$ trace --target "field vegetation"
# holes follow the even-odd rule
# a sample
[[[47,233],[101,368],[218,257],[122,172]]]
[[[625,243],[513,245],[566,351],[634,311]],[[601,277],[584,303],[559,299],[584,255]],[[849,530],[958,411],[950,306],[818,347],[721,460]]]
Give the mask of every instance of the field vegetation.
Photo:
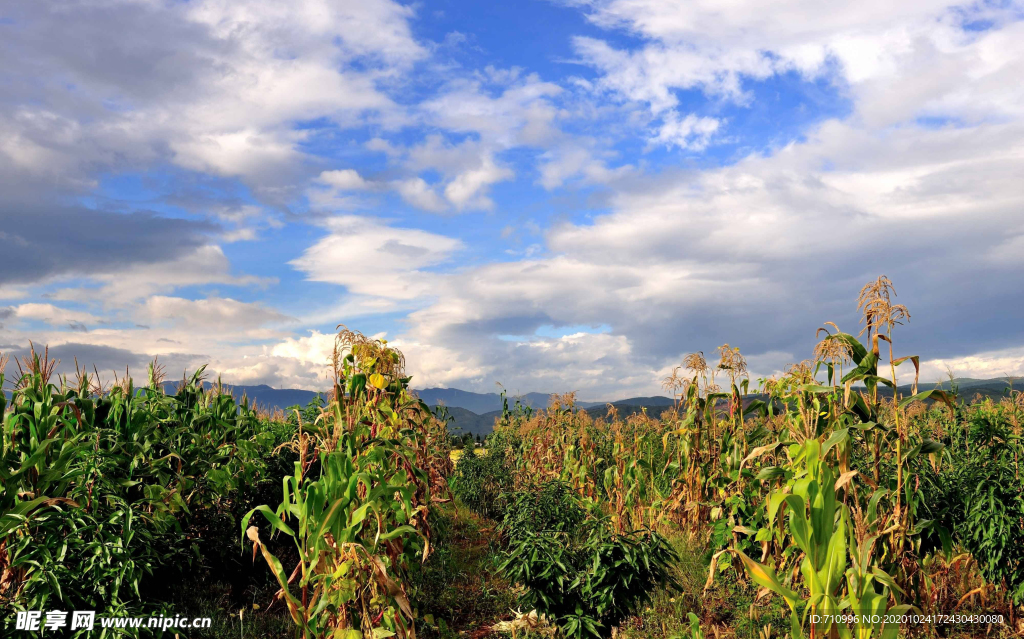
[[[431,410],[411,392],[401,352],[341,326],[330,368],[333,390],[304,408],[269,414],[204,383],[202,369],[182,380],[174,393],[163,392],[163,371],[155,361],[143,386],[127,376],[103,387],[96,372],[58,378],[45,350],[8,365],[0,464],[0,614],[8,637],[18,610],[95,610],[102,615],[211,616],[215,627],[178,636],[364,639],[388,637],[537,637],[873,639],[1024,634],[1024,477],[1021,473],[1024,395],[1014,389],[998,400],[967,401],[953,384],[916,393],[920,358],[899,353],[896,330],[910,318],[885,277],[866,285],[858,301],[864,319],[858,336],[826,322],[811,357],[773,378],[751,380],[740,350],[724,344],[712,358],[690,353],[663,383],[676,403],[656,418],[644,414],[596,416],[579,408],[572,394],[554,397],[546,411],[508,402],[481,450],[472,438],[449,434],[444,410]],[[895,623],[886,616],[916,615],[932,621]],[[907,397],[899,392],[898,374],[915,382]],[[118,632],[148,637],[146,629]]]

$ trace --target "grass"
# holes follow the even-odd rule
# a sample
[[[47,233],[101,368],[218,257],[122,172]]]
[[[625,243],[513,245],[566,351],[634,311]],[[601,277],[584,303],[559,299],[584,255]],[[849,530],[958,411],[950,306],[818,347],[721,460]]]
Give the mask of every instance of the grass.
[[[268,592],[254,594],[252,602],[240,607],[233,600],[229,587],[224,583],[201,578],[179,591],[171,609],[178,612],[186,611],[189,617],[209,617],[212,624],[210,628],[197,631],[177,631],[181,639],[227,639],[237,637],[241,639],[291,639],[294,635],[294,627],[284,607],[279,603],[268,605],[274,593]]]
[[[618,636],[624,639],[671,639],[690,635],[688,613],[695,613],[710,636],[726,635],[744,639],[759,639],[765,626],[784,630],[788,625],[788,611],[780,599],[772,597],[757,600],[758,588],[733,568],[726,568],[705,593],[704,586],[707,579],[708,565],[691,546],[692,540],[676,537],[676,546],[681,555],[680,574],[683,587],[680,591],[659,589],[655,594],[651,605],[621,629]]]
[[[509,618],[518,595],[515,589],[499,575],[497,567],[502,559],[494,522],[484,519],[458,503],[442,504],[431,512],[430,519],[434,552],[420,572],[413,577],[411,584],[421,605],[418,614],[434,621],[424,625],[420,635],[427,638],[445,639],[462,636],[488,636],[487,628],[499,620]]]
[[[501,578],[496,569],[503,556],[494,522],[478,515],[457,502],[435,509],[431,519],[437,550],[413,584],[423,605],[419,612],[432,618],[435,622],[421,629],[420,636],[430,639],[448,639],[458,637],[514,637],[520,639],[551,637],[545,633],[523,629],[514,632],[495,632],[490,629],[497,621],[514,619],[519,589]],[[687,613],[694,612],[707,627],[717,628],[722,633],[745,639],[759,639],[761,630],[769,624],[774,628],[785,628],[787,613],[779,599],[756,602],[757,588],[731,568],[705,593],[708,569],[707,554],[693,536],[677,532],[667,537],[680,557],[675,575],[682,589],[660,588],[655,592],[650,605],[620,628],[617,636],[621,639],[672,639],[688,633],[689,623]]]

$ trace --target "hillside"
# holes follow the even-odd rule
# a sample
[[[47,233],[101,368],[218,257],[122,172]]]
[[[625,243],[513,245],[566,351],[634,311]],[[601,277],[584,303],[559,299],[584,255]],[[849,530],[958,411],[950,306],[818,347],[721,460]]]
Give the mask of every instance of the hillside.
[[[428,388],[414,392],[430,406],[442,404],[449,407],[459,407],[473,412],[479,415],[502,409],[502,401],[499,393],[478,393],[451,388]],[[550,397],[549,393],[532,392],[521,395],[508,394],[508,400],[511,407],[517,399],[523,404],[535,408],[543,408],[547,407]],[[598,405],[603,405],[603,402],[579,402],[580,406],[586,408]]]
[[[430,388],[414,392],[432,408],[444,404],[453,420],[449,428],[457,434],[469,433],[483,437],[492,431],[495,418],[500,417],[502,405],[499,393],[478,393],[456,389]],[[314,391],[299,389],[276,389],[266,385],[225,386],[239,400],[244,393],[256,405],[269,409],[284,409],[294,405],[305,406],[318,394]],[[578,402],[578,406],[595,417],[604,416],[610,403],[616,407],[621,418],[647,409],[648,415],[657,419],[672,403],[672,399],[663,396],[629,398],[612,402]],[[956,378],[961,399],[971,401],[978,397],[997,399],[1004,396],[1009,383],[1004,379]],[[550,394],[533,392],[517,397],[510,397],[510,405],[517,399],[533,409],[546,408]],[[918,387],[918,393],[940,387],[949,391],[949,381],[939,384],[922,382]],[[913,390],[910,384],[900,384],[900,395],[909,396]],[[171,393],[176,386],[177,382],[165,382],[165,389]],[[882,386],[879,391],[882,396],[891,396],[889,388]],[[206,387],[210,389],[213,385],[207,382]],[[1024,380],[1017,386],[1024,387]]]
[[[501,416],[500,410],[480,414],[458,407],[448,407],[449,414],[453,419],[449,427],[451,431],[458,434],[469,433],[484,437],[492,432],[495,420]],[[657,418],[666,410],[672,406],[672,400],[664,397],[636,397],[612,403],[616,408],[621,419],[630,415],[641,412],[646,408],[647,414],[652,417]],[[606,416],[608,410],[608,404],[603,403],[589,402],[584,410],[594,418]]]
[[[276,389],[266,385],[224,385],[225,390],[230,392],[237,402],[244,394],[250,401],[250,405],[254,405],[271,410],[276,409],[285,409],[290,406],[296,405],[305,406],[319,393],[315,391],[300,389]],[[163,382],[164,390],[168,393],[174,393],[180,382]],[[204,386],[207,390],[213,388],[213,384],[205,381]]]

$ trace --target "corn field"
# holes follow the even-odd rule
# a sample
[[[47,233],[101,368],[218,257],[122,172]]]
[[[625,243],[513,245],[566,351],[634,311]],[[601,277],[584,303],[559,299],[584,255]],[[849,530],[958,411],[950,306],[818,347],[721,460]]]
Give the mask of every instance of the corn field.
[[[514,488],[535,486],[539,479],[567,484],[590,509],[606,514],[618,532],[646,529],[687,536],[711,553],[705,591],[730,570],[759,589],[758,598],[779,597],[790,613],[789,628],[764,629],[760,636],[886,638],[908,633],[933,634],[940,624],[912,626],[884,622],[910,614],[928,619],[970,609],[1002,613],[1009,633],[1024,630],[1018,619],[1024,599],[1024,485],[1021,430],[1024,395],[1012,388],[1001,402],[964,403],[954,388],[917,392],[919,356],[896,355],[896,328],[909,318],[908,309],[895,303],[893,286],[884,276],[864,287],[859,300],[864,322],[858,337],[830,323],[820,329],[812,359],[790,366],[784,375],[751,381],[739,350],[726,344],[718,348],[718,363],[709,362],[703,353],[691,353],[662,383],[676,397],[673,409],[656,420],[639,413],[622,419],[611,405],[603,420],[577,409],[572,394],[553,398],[549,409],[535,415],[508,415],[497,428],[489,449],[503,448]],[[896,395],[898,369],[915,381],[910,396]],[[829,620],[857,614],[856,620],[837,623]]]
[[[173,609],[160,582],[189,579],[189,567],[211,562],[220,569],[226,556],[241,571],[242,544],[265,563],[261,569],[277,583],[264,605],[284,607],[299,637],[415,636],[415,616],[405,592],[404,577],[410,567],[428,560],[431,550],[427,516],[432,497],[447,494],[445,479],[451,468],[445,427],[408,391],[401,353],[351,331],[340,331],[333,366],[336,383],[329,400],[308,424],[301,415],[266,414],[224,392],[219,384],[204,391],[202,370],[182,381],[174,395],[164,394],[161,366],[153,362],[148,386],[137,389],[129,376],[104,389],[97,376],[82,372],[73,380],[53,376],[55,362],[36,352],[18,364],[9,407],[0,403],[4,415],[0,470],[0,612],[8,629],[19,610],[95,610],[106,615],[143,615]],[[243,509],[259,497],[246,489],[276,483],[278,502]],[[224,518],[235,523],[224,531]]]
[[[494,623],[487,634],[545,632],[566,637],[610,637],[633,628],[661,591],[682,594],[681,567],[688,559],[667,540],[680,539],[701,558],[701,598],[729,579],[755,591],[759,604],[775,601],[787,611],[787,625],[757,629],[759,639],[946,637],[942,623],[901,623],[908,614],[923,618],[983,612],[1006,620],[959,631],[984,634],[1024,632],[1024,477],[1021,473],[1023,394],[1011,388],[1002,401],[965,402],[954,387],[917,392],[920,358],[898,353],[896,329],[911,317],[884,276],[864,287],[858,302],[864,321],[858,336],[826,322],[810,358],[776,377],[752,380],[740,349],[724,344],[711,361],[701,352],[689,354],[663,383],[675,405],[657,419],[642,414],[593,416],[577,408],[574,394],[555,396],[545,411],[507,403],[482,455],[465,455],[453,466],[447,423],[414,396],[400,351],[340,326],[330,369],[334,385],[326,400],[302,411],[267,413],[204,381],[203,369],[183,379],[174,394],[164,393],[163,370],[154,360],[144,387],[126,376],[105,387],[96,373],[58,377],[45,349],[13,364],[0,357],[0,384],[10,379],[10,400],[0,396],[0,616],[8,629],[17,611],[94,609],[108,615],[165,613],[183,605],[180,594],[163,585],[201,570],[234,583],[221,608],[238,612],[239,632],[249,617],[275,613],[284,627],[255,636],[348,639],[445,635],[446,622],[435,618],[430,576],[450,573],[452,513],[475,510],[497,559],[470,570],[493,571],[522,606],[542,613]],[[690,612],[679,635],[692,639],[731,632]],[[915,380],[909,396],[898,394],[898,373]],[[517,625],[547,618],[546,630]],[[118,631],[145,637],[146,629]]]

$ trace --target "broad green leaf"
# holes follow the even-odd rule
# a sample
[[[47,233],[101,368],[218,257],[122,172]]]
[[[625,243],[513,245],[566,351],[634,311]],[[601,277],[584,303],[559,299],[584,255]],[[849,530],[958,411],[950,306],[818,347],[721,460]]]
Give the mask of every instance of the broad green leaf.
[[[922,392],[904,399],[899,402],[899,406],[903,408],[916,401],[923,401],[927,399],[937,399],[943,401],[952,411],[954,408],[952,396],[945,391],[938,389],[931,390]]]
[[[771,567],[761,564],[753,560],[740,550],[736,550],[736,554],[740,557],[745,569],[750,577],[757,583],[762,586],[783,597],[791,609],[795,609],[797,600],[799,599],[798,593],[784,586],[777,578],[774,571]]]

